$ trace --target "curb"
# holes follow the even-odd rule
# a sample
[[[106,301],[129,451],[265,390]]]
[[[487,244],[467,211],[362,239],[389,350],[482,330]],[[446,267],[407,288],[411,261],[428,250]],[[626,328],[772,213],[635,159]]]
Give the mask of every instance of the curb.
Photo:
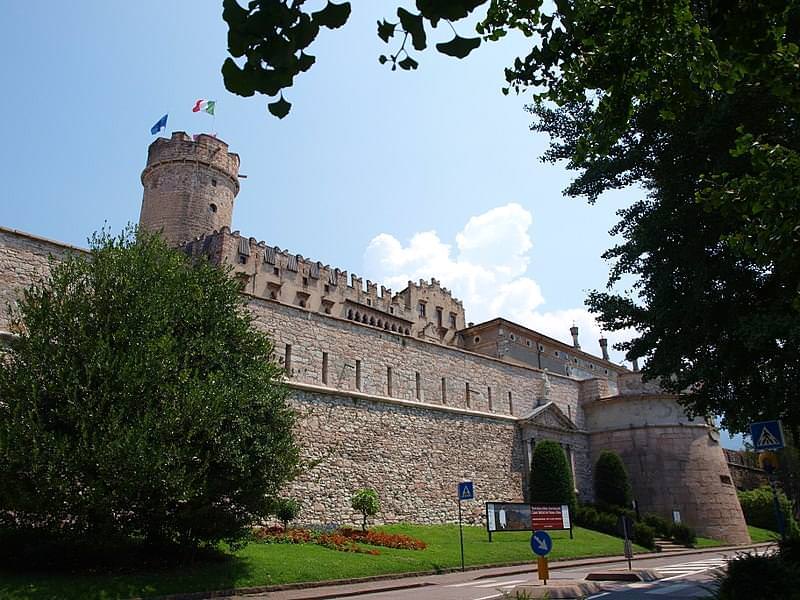
[[[461,572],[458,567],[428,571],[388,574],[357,578],[302,582],[200,592],[183,593],[151,597],[151,600],[202,600],[235,596],[349,585],[386,581],[394,581],[418,577],[440,575]],[[775,544],[772,542],[731,546],[721,546],[666,553],[655,552],[635,555],[632,561],[671,556],[687,556],[714,551],[725,551],[767,547]],[[366,593],[376,593],[424,587],[432,584],[426,582],[404,583],[393,584],[366,591],[340,591],[335,593],[310,595],[307,599],[323,600],[328,598],[354,596]],[[622,556],[608,556],[603,557],[556,560],[549,567],[554,570],[597,564],[606,564],[620,562],[626,559]],[[463,572],[490,569],[524,567],[514,570],[504,571],[503,575],[509,575],[536,572],[536,566],[527,561],[509,563],[466,566]],[[487,574],[479,576],[476,580],[498,576]],[[134,597],[129,600],[144,600],[140,597]]]

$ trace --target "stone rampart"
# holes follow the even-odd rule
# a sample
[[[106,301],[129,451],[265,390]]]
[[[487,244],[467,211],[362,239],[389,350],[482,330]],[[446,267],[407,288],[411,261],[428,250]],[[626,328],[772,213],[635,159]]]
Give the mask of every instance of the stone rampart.
[[[6,228],[0,227],[0,331],[8,331],[10,324],[10,306],[15,305],[23,290],[38,282],[47,276],[50,270],[50,257],[60,261],[71,252],[85,253],[85,250]]]
[[[271,301],[252,297],[248,305],[257,325],[273,337],[277,358],[284,363],[290,381],[328,386],[335,389],[359,391],[369,394],[508,415],[524,416],[530,413],[542,397],[542,372],[531,368],[509,364],[500,360],[390,332]],[[579,428],[583,428],[583,416],[578,403],[580,382],[551,374],[549,397]]]
[[[456,521],[458,512],[456,488],[459,481],[469,479],[475,482],[476,499],[462,505],[465,522],[483,523],[484,502],[494,500],[521,501],[522,480],[526,465],[518,438],[519,432],[512,418],[380,397],[356,392],[336,392],[302,384],[293,384],[292,402],[301,417],[297,430],[304,460],[320,462],[298,478],[287,491],[287,495],[303,500],[303,510],[299,520],[303,522],[331,522],[353,524],[361,521],[350,506],[350,499],[356,489],[373,486],[379,493],[382,509],[376,520],[382,522],[442,523]]]
[[[621,396],[584,404],[587,424],[590,430],[590,457],[593,465],[603,450],[611,450],[620,455],[627,469],[635,496],[643,512],[652,512],[672,520],[673,511],[679,511],[682,521],[691,526],[701,535],[732,543],[748,543],[750,539],[726,460],[713,429],[702,420],[689,420],[673,396],[640,394]]]

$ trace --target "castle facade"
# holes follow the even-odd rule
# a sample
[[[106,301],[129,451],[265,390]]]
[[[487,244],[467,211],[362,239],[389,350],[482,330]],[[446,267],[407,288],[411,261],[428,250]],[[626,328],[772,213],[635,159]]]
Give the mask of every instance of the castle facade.
[[[606,340],[600,340],[601,357],[582,350],[576,327],[571,328],[572,343],[565,343],[501,318],[478,324],[466,322],[463,304],[436,280],[411,282],[399,293],[330,266],[230,230],[234,204],[239,188],[239,158],[220,140],[205,134],[192,138],[180,131],[152,143],[141,179],[144,190],[139,226],[157,232],[191,256],[204,256],[216,264],[233,266],[233,276],[240,278],[255,325],[271,335],[299,416],[297,434],[305,458],[318,464],[293,483],[287,494],[303,502],[302,522],[347,523],[355,520],[349,499],[359,487],[375,487],[381,498],[380,522],[453,522],[457,516],[456,485],[465,478],[475,482],[476,501],[464,505],[467,521],[483,522],[483,501],[524,501],[532,450],[539,440],[555,440],[565,451],[580,499],[593,500],[593,464],[602,450],[615,450],[625,462],[640,509],[670,518],[676,510],[699,534],[733,543],[750,541],[717,431],[705,421],[689,419],[672,395],[642,380],[639,373],[609,361]],[[24,288],[48,273],[48,258],[85,250],[0,226],[0,335],[10,336],[7,304],[12,304]]]

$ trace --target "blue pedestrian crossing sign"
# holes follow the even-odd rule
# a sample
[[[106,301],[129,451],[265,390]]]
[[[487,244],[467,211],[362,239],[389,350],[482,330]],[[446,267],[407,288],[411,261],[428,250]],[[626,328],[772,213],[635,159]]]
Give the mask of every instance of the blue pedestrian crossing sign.
[[[458,483],[458,497],[459,501],[464,500],[470,500],[474,499],[474,489],[472,481],[466,481]]]
[[[553,544],[552,539],[546,531],[535,531],[531,538],[530,544],[533,552],[539,556],[545,556],[551,552]]]
[[[763,450],[776,450],[784,447],[784,438],[780,421],[778,420],[752,423],[750,427],[751,434],[754,450],[758,451]]]

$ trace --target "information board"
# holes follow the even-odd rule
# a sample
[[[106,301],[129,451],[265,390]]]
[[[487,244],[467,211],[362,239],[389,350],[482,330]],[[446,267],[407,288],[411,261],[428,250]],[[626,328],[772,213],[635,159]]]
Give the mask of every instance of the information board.
[[[571,523],[568,505],[542,504],[535,504],[531,506],[531,523],[530,528],[535,531],[538,530],[560,530],[571,529]]]
[[[568,505],[552,504],[535,504],[507,502],[490,502],[486,505],[486,522],[490,541],[493,533],[508,531],[534,531],[557,530],[569,530],[572,538],[572,527],[569,509]]]

